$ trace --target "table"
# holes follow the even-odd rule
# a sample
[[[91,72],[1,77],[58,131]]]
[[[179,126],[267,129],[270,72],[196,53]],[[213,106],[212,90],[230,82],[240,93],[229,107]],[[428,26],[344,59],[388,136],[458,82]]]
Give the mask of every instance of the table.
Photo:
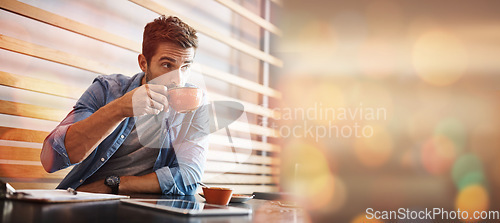
[[[48,222],[53,223],[62,222],[66,223],[85,222],[187,222],[191,223],[202,222],[275,222],[304,222],[304,211],[299,208],[281,207],[277,201],[273,201],[257,199],[253,199],[244,203],[229,203],[232,206],[252,209],[252,214],[245,216],[220,216],[194,217],[182,216],[156,210],[124,204],[117,200],[93,202],[71,203],[56,203],[52,204],[42,203],[34,203],[23,201],[0,200],[1,222],[5,223],[14,222]],[[205,200],[198,195],[190,196],[173,196],[146,194],[132,194],[130,198],[146,198],[179,199],[201,202]]]

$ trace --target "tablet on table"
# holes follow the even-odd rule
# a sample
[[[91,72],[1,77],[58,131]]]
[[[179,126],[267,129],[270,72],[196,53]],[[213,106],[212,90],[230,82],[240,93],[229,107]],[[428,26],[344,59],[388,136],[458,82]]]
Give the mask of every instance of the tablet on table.
[[[190,201],[177,199],[122,199],[121,202],[128,204],[136,205],[165,211],[172,213],[193,216],[199,216],[222,215],[247,215],[252,213],[251,209],[240,208],[236,207],[216,205],[209,204]]]

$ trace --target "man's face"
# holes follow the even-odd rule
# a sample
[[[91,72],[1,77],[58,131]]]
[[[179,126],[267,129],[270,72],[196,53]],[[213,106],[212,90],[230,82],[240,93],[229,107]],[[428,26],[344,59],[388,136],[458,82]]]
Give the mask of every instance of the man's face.
[[[155,84],[160,84],[168,87],[168,88],[184,86],[189,76],[190,67],[193,62],[195,51],[193,47],[185,49],[173,43],[163,42],[158,45],[156,52],[151,59],[151,60],[148,66],[143,55],[143,60],[139,56],[139,61],[141,68],[145,73],[145,79],[143,82]]]

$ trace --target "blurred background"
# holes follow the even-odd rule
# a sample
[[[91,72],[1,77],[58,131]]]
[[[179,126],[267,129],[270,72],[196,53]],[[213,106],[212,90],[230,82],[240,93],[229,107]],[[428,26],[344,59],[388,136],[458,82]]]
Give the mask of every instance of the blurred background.
[[[364,222],[367,207],[381,212],[404,208],[417,211],[427,208],[441,208],[445,210],[500,211],[500,193],[495,189],[500,187],[500,122],[497,113],[500,107],[500,0],[443,0],[437,1],[355,0],[346,1],[292,0],[187,0],[71,1],[1,0],[0,16],[0,179],[12,183],[17,189],[38,188],[54,188],[69,170],[47,174],[40,165],[39,152],[44,138],[70,110],[82,93],[97,75],[116,73],[131,75],[139,72],[136,59],[141,47],[143,26],[161,14],[177,15],[199,30],[200,46],[196,54],[197,70],[213,100],[238,102],[244,105],[244,120],[239,120],[227,129],[213,134],[203,181],[208,184],[233,187],[236,193],[269,192],[290,192],[299,196],[300,206],[306,208],[304,221],[323,222]],[[230,129],[233,140],[227,138]],[[244,143],[232,143],[241,138]]]
[[[499,211],[500,188],[500,124],[498,115],[500,87],[500,1],[491,0],[393,1],[389,0],[313,1],[287,0],[276,16],[276,21],[283,30],[283,38],[274,40],[273,54],[284,60],[284,68],[273,70],[277,75],[271,77],[271,85],[283,92],[283,99],[272,101],[282,116],[273,122],[282,137],[281,170],[282,177],[281,190],[300,194],[302,204],[309,209],[310,219],[316,221],[363,222],[368,207],[382,212],[404,208],[418,211],[427,208],[442,208],[449,210],[476,211]]]

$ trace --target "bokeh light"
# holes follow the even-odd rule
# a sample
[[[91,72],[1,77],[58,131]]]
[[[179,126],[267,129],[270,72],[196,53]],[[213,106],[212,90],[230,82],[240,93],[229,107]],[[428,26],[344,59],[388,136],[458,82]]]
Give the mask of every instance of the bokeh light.
[[[460,191],[466,187],[470,185],[475,184],[485,185],[486,181],[483,170],[483,166],[481,161],[477,155],[473,154],[464,154],[458,158],[454,164],[451,172],[451,176],[456,186]]]
[[[295,8],[292,15],[297,21],[287,23],[287,28],[293,30],[292,35],[283,39],[294,39],[289,49],[275,52],[285,57],[285,70],[275,82],[287,90],[283,97],[290,95],[288,106],[308,108],[319,102],[325,107],[346,108],[384,108],[387,112],[387,119],[377,120],[363,120],[358,117],[346,120],[332,120],[336,126],[349,125],[372,126],[374,135],[370,137],[321,137],[311,144],[325,154],[331,172],[333,166],[337,170],[332,174],[333,185],[343,181],[347,190],[347,200],[341,209],[333,214],[323,214],[335,221],[366,220],[364,210],[368,207],[377,208],[382,211],[399,208],[410,208],[414,210],[429,207],[452,209],[460,196],[467,196],[467,188],[478,185],[492,194],[486,194],[493,207],[497,208],[499,195],[492,189],[500,186],[500,164],[496,161],[500,154],[499,115],[498,66],[493,63],[497,50],[499,33],[492,25],[499,18],[492,8],[497,5],[473,3],[469,1],[454,1],[451,8],[449,2],[418,2],[412,1],[380,0],[374,1],[323,1],[317,2],[287,1],[287,7]],[[334,185],[333,194],[325,206],[330,206],[334,200],[339,187]],[[323,127],[327,122],[307,120],[310,124]],[[322,214],[323,208],[318,208],[314,214]],[[294,80],[292,85],[282,84]],[[289,126],[304,124],[296,122]]]
[[[380,115],[371,120],[375,122],[386,123],[391,120],[394,107],[393,97],[391,93],[386,86],[370,82],[355,82],[351,84],[353,85],[345,86],[345,105],[354,108],[358,107],[367,110],[377,110]],[[365,115],[364,120],[370,120]],[[355,118],[354,121],[360,121],[359,118]]]
[[[373,34],[378,36],[391,37],[398,32],[401,27],[402,23],[401,17],[402,15],[401,8],[397,1],[385,0],[380,0],[376,1],[369,1],[365,3],[365,12],[370,29]]]
[[[441,135],[437,135],[429,139],[424,143],[422,147],[421,154],[422,163],[425,169],[430,173],[434,175],[443,175],[449,171],[456,157],[456,150],[454,145],[452,141],[448,137]]]
[[[390,76],[395,74],[396,70],[396,63],[399,58],[394,44],[386,40],[382,39],[370,39],[363,44],[360,49],[359,66],[360,69],[363,74],[369,77],[376,78],[382,78]]]
[[[452,84],[461,78],[465,71],[466,71],[468,59],[466,50],[459,39],[452,34],[443,30],[434,30],[423,33],[414,44],[413,53],[413,61],[414,69],[424,82],[438,86],[443,86]]]
[[[333,193],[331,198],[328,203],[327,203],[322,206],[314,207],[314,213],[320,213],[324,214],[333,213],[339,212],[344,206],[348,197],[348,189],[346,185],[342,179],[338,176],[333,176],[333,181],[330,187],[333,187]]]
[[[283,180],[282,185],[285,191],[290,191],[294,193],[300,201],[303,206],[308,209],[317,209],[323,207],[330,202],[335,192],[335,179],[331,172],[324,153],[317,147],[311,143],[304,141],[295,140],[287,144],[284,148],[282,154],[282,170]]]
[[[297,50],[301,54],[295,54],[302,63],[296,63],[286,67],[290,69],[305,72],[323,72],[328,70],[328,66],[331,62],[332,58],[336,51],[337,45],[337,40],[336,33],[332,26],[328,21],[320,20],[310,20],[302,29],[298,34],[295,41],[290,44],[294,44],[293,48]]]
[[[476,211],[480,212],[489,210],[489,195],[486,189],[483,186],[475,184],[477,185],[471,185],[461,190],[457,197],[455,202],[455,206],[456,210],[465,211],[468,213],[469,219],[461,221],[465,222],[474,222],[481,221],[478,219],[473,219],[474,213]]]
[[[338,42],[339,47],[346,46],[356,46],[361,43],[365,39],[368,32],[367,29],[367,24],[366,17],[361,13],[357,11],[343,10],[333,15],[331,23],[336,31]]]
[[[366,215],[366,213],[363,213],[358,215],[350,222],[353,223],[383,223],[383,221],[382,220],[372,219],[368,219]]]
[[[494,162],[491,168],[491,172],[494,173],[491,180],[494,186],[494,188],[500,188],[500,174],[497,173],[500,173],[500,162]]]
[[[464,126],[458,119],[450,117],[451,118],[446,118],[440,121],[437,125],[434,130],[434,135],[442,135],[447,137],[448,139],[452,141],[456,150],[456,153],[459,154],[463,152],[466,145],[466,131]]]
[[[310,89],[310,93],[308,98],[302,99],[314,103],[314,105],[305,109],[313,109],[314,112],[308,114],[314,114],[314,116],[310,116],[311,120],[309,120],[321,125],[328,125],[334,123],[336,118],[336,114],[334,114],[329,110],[336,110],[344,107],[344,102],[343,95],[344,97],[342,90],[338,86],[331,82],[318,82],[315,88]]]
[[[439,117],[435,115],[431,109],[422,108],[414,110],[412,113],[408,113],[409,117],[407,123],[407,128],[410,139],[414,142],[424,141],[430,137],[432,132],[436,125],[439,121]]]
[[[385,127],[381,125],[373,125],[373,137],[363,137],[356,139],[353,146],[355,154],[358,159],[364,166],[369,167],[379,167],[383,165],[388,161],[392,154],[393,150],[393,140],[391,135]]]

